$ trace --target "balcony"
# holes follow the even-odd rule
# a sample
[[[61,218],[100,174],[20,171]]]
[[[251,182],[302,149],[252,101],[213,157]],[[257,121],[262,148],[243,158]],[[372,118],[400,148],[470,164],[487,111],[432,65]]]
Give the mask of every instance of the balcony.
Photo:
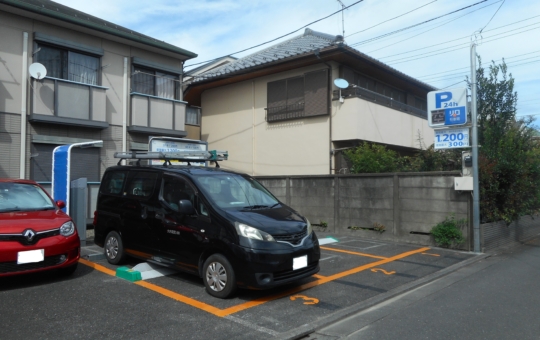
[[[29,122],[45,123],[86,127],[100,129],[108,128],[109,125],[106,120],[106,93],[107,87],[85,84],[57,78],[47,77],[41,80],[33,80],[32,85],[33,90],[32,99],[32,109],[29,118]]]
[[[177,137],[186,137],[187,133],[185,130],[186,108],[186,102],[182,101],[164,98],[133,92],[131,95],[131,101],[130,124],[127,131],[149,134],[153,134]]]
[[[400,111],[410,114],[417,117],[427,119],[427,111],[419,109],[415,107],[396,101],[391,98],[369,90],[359,87],[341,89],[341,96],[345,98],[352,98],[350,97],[360,98],[366,100]],[[333,91],[333,100],[339,100],[339,90],[335,90],[337,91]]]

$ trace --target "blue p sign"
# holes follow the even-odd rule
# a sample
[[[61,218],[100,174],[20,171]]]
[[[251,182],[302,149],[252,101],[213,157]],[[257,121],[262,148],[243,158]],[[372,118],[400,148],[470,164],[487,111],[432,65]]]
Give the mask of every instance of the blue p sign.
[[[445,102],[450,101],[452,98],[452,92],[440,92],[435,94],[436,108],[440,108],[442,107],[442,103]]]

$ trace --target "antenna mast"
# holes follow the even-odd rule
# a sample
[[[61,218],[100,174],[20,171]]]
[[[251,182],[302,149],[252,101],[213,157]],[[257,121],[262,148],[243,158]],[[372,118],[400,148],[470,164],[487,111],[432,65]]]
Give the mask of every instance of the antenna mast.
[[[341,0],[337,0],[342,7],[342,34],[344,40],[345,37],[344,20],[344,12],[345,6]]]

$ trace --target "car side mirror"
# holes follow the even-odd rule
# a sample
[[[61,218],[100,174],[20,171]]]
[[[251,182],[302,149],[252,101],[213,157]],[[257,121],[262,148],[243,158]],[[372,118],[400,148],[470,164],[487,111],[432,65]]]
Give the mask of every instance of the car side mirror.
[[[66,208],[66,205],[64,201],[60,200],[56,201],[56,204],[58,208],[63,209],[65,206]]]
[[[179,201],[179,204],[178,213],[184,215],[193,215],[194,213],[194,208],[191,202],[191,201],[183,199]]]

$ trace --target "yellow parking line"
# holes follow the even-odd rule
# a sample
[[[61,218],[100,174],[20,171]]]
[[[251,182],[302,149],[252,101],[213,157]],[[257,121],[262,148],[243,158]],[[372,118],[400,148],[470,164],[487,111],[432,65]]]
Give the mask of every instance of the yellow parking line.
[[[114,276],[116,275],[116,272],[103,266],[87,260],[81,258],[80,257],[79,262],[92,268],[99,271],[109,275]]]
[[[410,251],[387,258],[375,257],[381,259],[380,260],[329,276],[325,277],[320,275],[314,275],[318,280],[312,281],[277,294],[263,297],[224,309],[220,309],[202,302],[177,293],[145,281],[138,281],[134,283],[170,298],[202,310],[217,316],[222,317],[263,304],[270,301],[294,294],[307,289],[333,281],[369,269],[410,256],[416,254],[424,252],[431,248],[421,248],[416,250]],[[80,258],[80,262],[106,274],[115,276],[115,272],[105,267]],[[328,250],[337,250],[332,248],[328,248]],[[364,254],[360,256],[370,255]]]
[[[184,303],[202,310],[208,312],[217,316],[222,316],[222,310],[218,308],[188,297],[174,292],[151,283],[142,280],[133,282],[138,285],[149,289],[170,298]]]
[[[320,246],[321,249],[332,251],[345,253],[349,254],[356,255],[373,258],[380,259],[387,259],[387,257],[378,256],[364,253],[354,252],[346,250],[339,249],[335,248],[325,247]]]

